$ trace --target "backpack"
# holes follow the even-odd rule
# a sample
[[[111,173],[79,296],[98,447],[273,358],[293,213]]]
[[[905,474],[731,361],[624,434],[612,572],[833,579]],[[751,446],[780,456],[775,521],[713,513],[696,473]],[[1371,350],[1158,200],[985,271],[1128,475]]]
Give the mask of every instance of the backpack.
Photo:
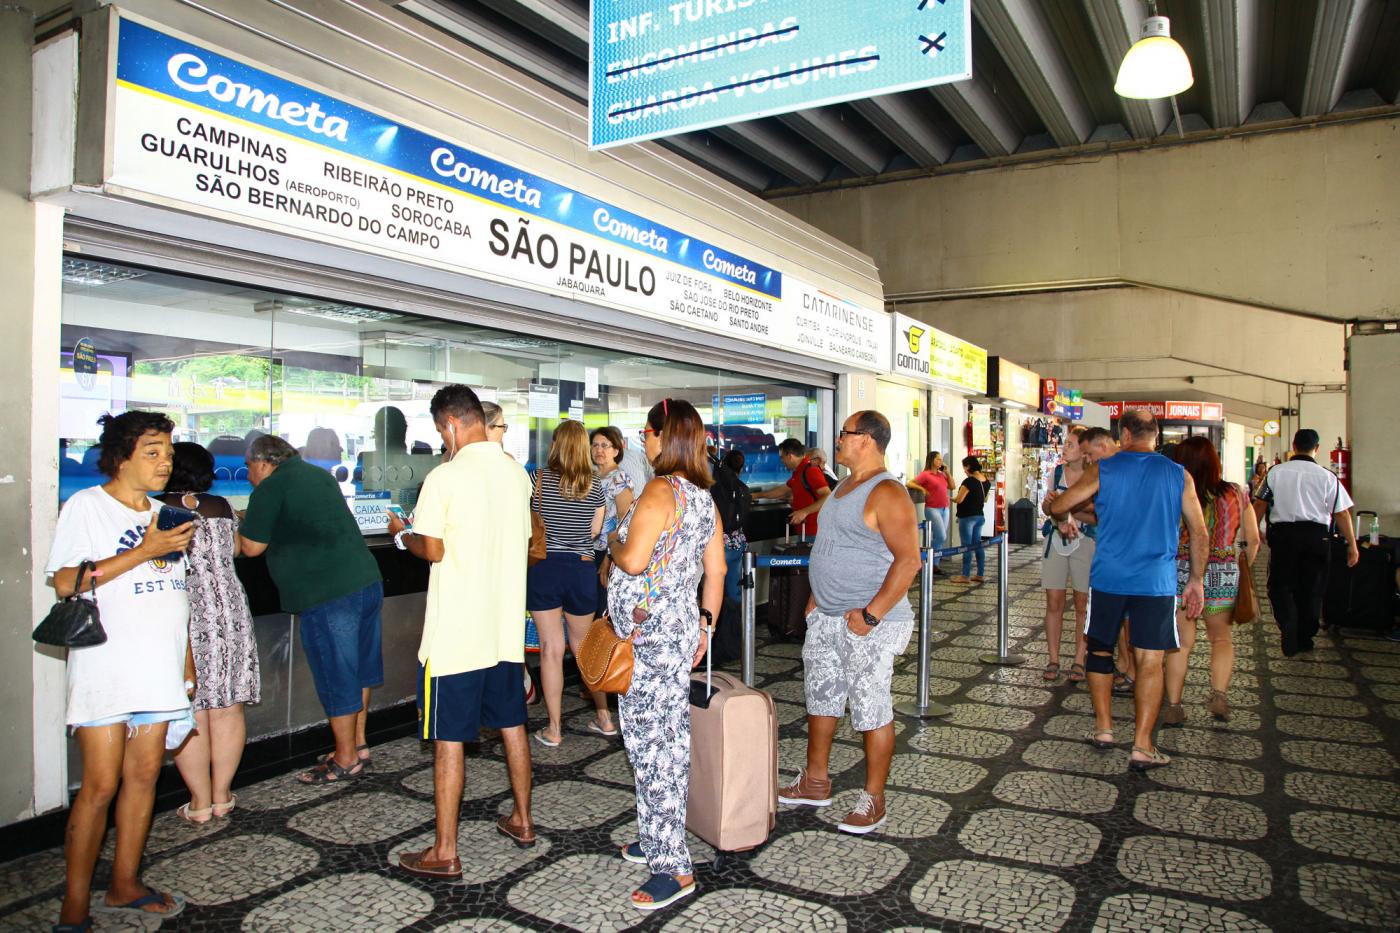
[[[753,501],[750,489],[731,468],[727,467],[717,457],[709,457],[711,472],[714,484],[710,491],[713,499],[719,511],[723,532],[728,535],[741,528],[750,511]]]

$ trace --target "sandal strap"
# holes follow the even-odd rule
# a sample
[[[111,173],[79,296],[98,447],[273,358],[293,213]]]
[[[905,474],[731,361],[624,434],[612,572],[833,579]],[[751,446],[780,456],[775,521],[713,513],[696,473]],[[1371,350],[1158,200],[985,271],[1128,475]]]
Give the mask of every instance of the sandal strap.
[[[653,902],[658,902],[670,897],[679,892],[683,888],[673,875],[658,873],[651,875],[647,882],[640,886],[635,893],[644,893],[650,896]]]

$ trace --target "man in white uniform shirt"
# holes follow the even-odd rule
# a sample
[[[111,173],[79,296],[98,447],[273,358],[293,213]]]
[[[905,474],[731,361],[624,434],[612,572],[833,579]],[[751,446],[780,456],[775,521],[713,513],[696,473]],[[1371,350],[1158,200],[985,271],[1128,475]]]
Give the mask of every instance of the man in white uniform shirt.
[[[1360,558],[1351,513],[1352,499],[1332,471],[1316,463],[1315,457],[1320,441],[1317,431],[1303,428],[1294,435],[1292,458],[1271,468],[1257,497],[1256,512],[1268,507],[1268,541],[1270,548],[1268,593],[1282,638],[1282,649],[1286,658],[1313,649],[1326,582],[1329,527],[1333,519],[1348,545],[1347,566],[1354,567]]]

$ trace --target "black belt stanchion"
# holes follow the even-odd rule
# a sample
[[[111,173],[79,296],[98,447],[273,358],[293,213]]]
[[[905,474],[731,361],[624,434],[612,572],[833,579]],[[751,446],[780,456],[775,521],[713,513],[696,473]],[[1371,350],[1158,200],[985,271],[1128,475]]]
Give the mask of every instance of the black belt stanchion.
[[[1008,599],[1009,553],[1008,534],[1003,532],[998,541],[998,596],[997,603],[998,625],[997,653],[981,655],[980,660],[984,663],[1005,666],[1013,666],[1023,664],[1027,659],[1023,656],[1010,654],[1009,635],[1009,606]]]
[[[922,563],[920,575],[920,598],[916,687],[916,698],[914,702],[897,704],[894,708],[900,715],[921,719],[935,718],[949,715],[952,711],[946,705],[929,700],[929,670],[931,643],[931,611],[933,599],[933,564],[937,552],[931,546],[931,528],[924,526],[923,545],[921,549]]]
[[[741,596],[741,622],[742,626],[741,671],[743,683],[750,688],[754,683],[754,676],[756,633],[756,596],[755,555],[746,549],[742,559],[742,569],[740,582]]]

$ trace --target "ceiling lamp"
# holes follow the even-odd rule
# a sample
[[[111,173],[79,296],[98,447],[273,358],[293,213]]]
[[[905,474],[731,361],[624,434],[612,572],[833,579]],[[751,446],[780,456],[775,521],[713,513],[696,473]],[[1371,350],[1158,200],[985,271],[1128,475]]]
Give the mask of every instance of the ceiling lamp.
[[[1150,99],[1171,97],[1191,87],[1194,80],[1189,60],[1180,44],[1170,37],[1169,21],[1167,17],[1153,15],[1143,20],[1141,37],[1127,52],[1119,69],[1114,89],[1119,96],[1136,99]]]

